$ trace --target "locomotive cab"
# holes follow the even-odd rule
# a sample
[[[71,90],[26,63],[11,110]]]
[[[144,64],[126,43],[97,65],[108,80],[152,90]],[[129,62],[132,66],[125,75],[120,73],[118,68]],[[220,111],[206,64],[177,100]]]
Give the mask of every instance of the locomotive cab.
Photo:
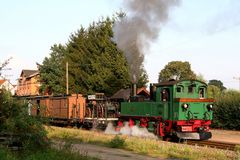
[[[160,97],[160,100],[163,103],[168,101],[168,115],[169,113],[168,119],[164,121],[172,125],[171,129],[174,131],[168,130],[168,135],[174,135],[181,139],[193,139],[202,140],[211,138],[211,132],[209,132],[209,127],[211,123],[212,117],[212,113],[213,99],[207,99],[207,84],[200,81],[194,80],[184,80],[182,81],[172,81],[161,83],[157,85],[156,93],[156,101],[159,100],[157,97]]]

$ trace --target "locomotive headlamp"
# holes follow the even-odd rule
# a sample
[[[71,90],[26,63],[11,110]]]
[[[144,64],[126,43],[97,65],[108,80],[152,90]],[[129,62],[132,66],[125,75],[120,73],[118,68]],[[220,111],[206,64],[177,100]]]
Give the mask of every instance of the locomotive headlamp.
[[[184,109],[188,109],[189,107],[189,105],[185,103],[182,105],[183,110]]]
[[[189,105],[185,104],[182,106],[186,109],[189,107],[187,106]]]
[[[213,108],[213,104],[208,104],[207,107],[208,111],[211,111]]]

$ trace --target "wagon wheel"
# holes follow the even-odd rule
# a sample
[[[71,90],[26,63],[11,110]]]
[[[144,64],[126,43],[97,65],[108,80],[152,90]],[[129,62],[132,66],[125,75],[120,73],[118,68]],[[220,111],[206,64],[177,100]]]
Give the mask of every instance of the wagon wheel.
[[[167,135],[162,138],[164,142],[165,141],[172,141],[172,137],[171,137]]]

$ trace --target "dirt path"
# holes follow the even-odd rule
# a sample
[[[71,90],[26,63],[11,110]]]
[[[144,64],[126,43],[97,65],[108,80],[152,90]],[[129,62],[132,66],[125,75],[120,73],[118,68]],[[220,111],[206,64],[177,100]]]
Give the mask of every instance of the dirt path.
[[[240,144],[240,131],[236,131],[222,130],[218,130],[214,129],[210,131],[212,132],[212,138],[210,140],[218,141],[227,142],[237,143]]]
[[[108,148],[103,146],[99,146],[91,144],[80,143],[78,144],[72,144],[72,150],[73,150],[80,153],[80,154],[98,158],[102,160],[165,160],[162,158],[153,158],[153,157],[136,154],[132,152],[121,149]],[[62,142],[54,142],[55,146],[55,147],[64,146],[64,143]]]

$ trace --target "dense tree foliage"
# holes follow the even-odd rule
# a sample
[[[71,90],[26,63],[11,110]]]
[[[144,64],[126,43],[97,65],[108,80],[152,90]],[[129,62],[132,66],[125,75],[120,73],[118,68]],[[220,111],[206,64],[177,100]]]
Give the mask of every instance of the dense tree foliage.
[[[213,118],[212,127],[216,128],[227,129],[240,130],[240,92],[232,90],[226,90],[226,89],[223,85],[223,83],[219,80],[210,80],[208,84],[208,88],[207,93],[208,91],[208,97],[211,98],[215,99],[214,110],[213,114],[214,114]]]
[[[42,65],[39,65],[40,75],[40,80],[43,84],[41,88],[44,91],[50,91],[50,93],[56,94],[65,93],[66,84],[65,73],[66,73],[65,66],[67,61],[69,65],[69,93],[78,93],[89,94],[97,92],[103,92],[109,95],[111,95],[121,88],[126,88],[129,86],[130,82],[129,68],[125,57],[122,51],[118,49],[117,45],[113,41],[113,35],[112,26],[114,21],[108,18],[100,20],[96,23],[93,23],[86,29],[82,27],[76,32],[71,35],[69,41],[65,46],[61,45],[54,45],[51,49],[52,51],[49,58],[45,58]],[[139,82],[140,87],[145,85],[148,81],[148,77],[143,67],[139,69],[143,72],[142,73]]]
[[[145,85],[149,82],[147,73],[143,66],[140,68],[140,72],[141,74],[138,79],[137,86],[138,88],[145,87],[147,86]]]
[[[161,71],[160,70],[159,77],[158,81],[160,82],[162,81],[166,81],[170,79],[174,79],[178,80],[185,79],[196,79],[196,74],[191,70],[191,66],[189,62],[175,61],[171,61],[173,62],[169,62]]]
[[[64,67],[64,58],[66,54],[66,48],[60,44],[58,45],[55,44],[55,45],[51,47],[51,50],[50,57],[45,57],[44,61],[43,61],[42,65],[38,64],[38,68],[40,73],[40,80],[42,83],[41,87],[40,88],[40,92],[47,92],[51,94],[55,94],[64,93],[65,89],[65,83],[64,74],[65,76]]]
[[[203,82],[207,83],[207,81],[204,77],[203,74],[199,73],[200,74],[196,75],[196,79]]]
[[[220,80],[212,79],[214,80],[210,80],[208,84],[209,85],[213,85],[217,87],[222,91],[226,89],[226,86],[225,88],[223,84]]]
[[[240,92],[236,91],[229,90],[222,93],[220,97],[216,99],[216,103],[214,108],[214,112],[213,127],[225,129],[229,129],[240,130]]]
[[[221,93],[220,87],[219,89],[217,86],[213,85],[208,85],[207,94],[208,94],[208,98],[218,99],[220,97]]]
[[[118,90],[122,88],[126,88],[129,83],[129,75],[128,66],[125,58],[122,52],[118,49],[116,45],[112,40],[113,35],[112,28],[112,22],[108,17],[106,20],[100,21],[96,24],[92,23],[86,31],[83,27],[76,33],[71,35],[69,44],[67,45],[68,53],[66,58],[69,63],[69,84],[71,92],[91,93],[98,92],[103,92],[109,95],[113,94]]]

